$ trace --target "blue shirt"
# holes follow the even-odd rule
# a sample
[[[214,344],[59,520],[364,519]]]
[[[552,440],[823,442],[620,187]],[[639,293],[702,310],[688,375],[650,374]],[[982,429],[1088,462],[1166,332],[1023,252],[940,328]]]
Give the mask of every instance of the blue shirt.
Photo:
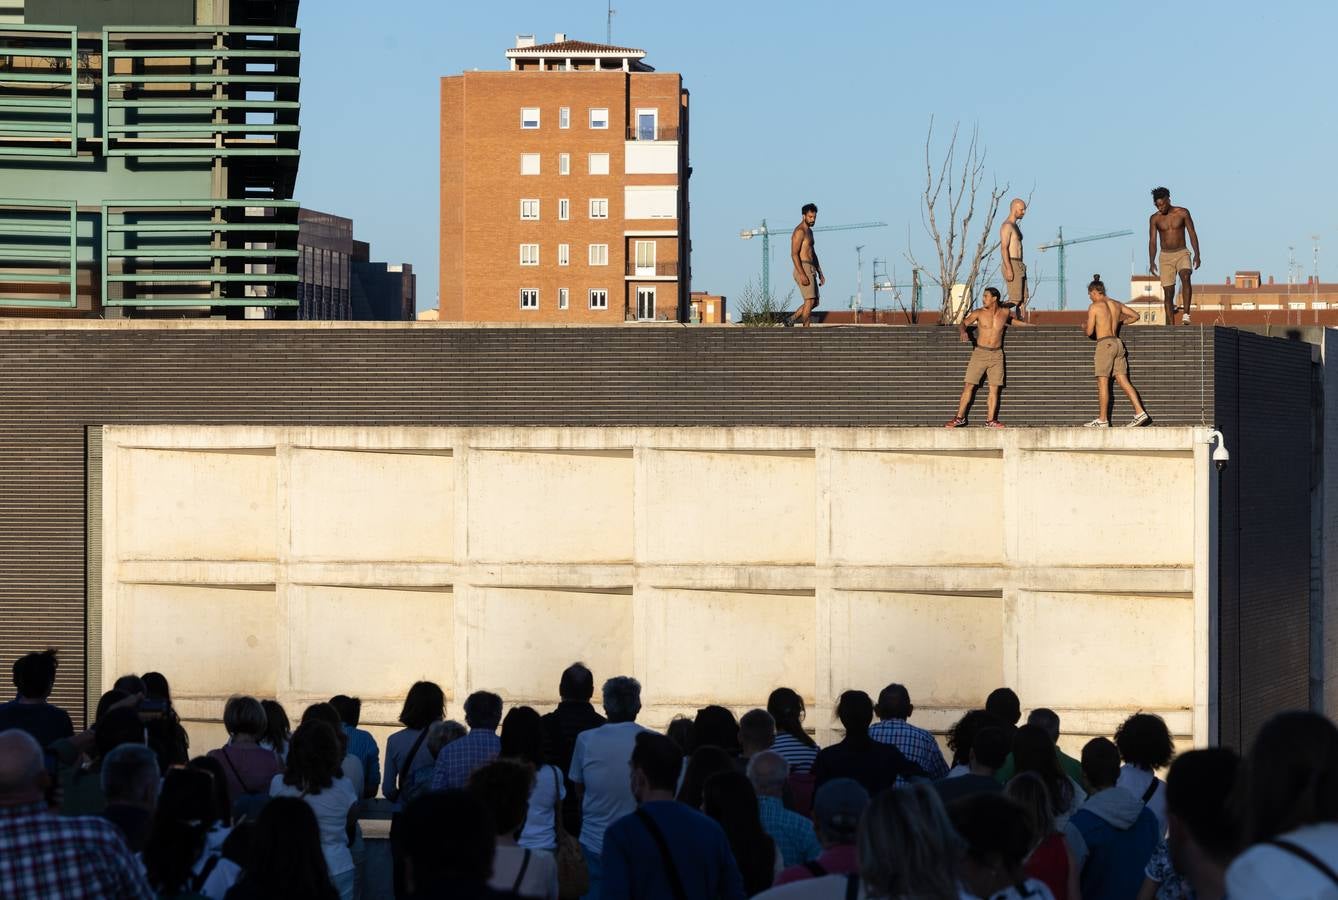
[[[380,761],[378,745],[372,735],[366,731],[343,723],[342,727],[348,738],[347,753],[354,756],[362,762],[364,774],[364,793],[370,792],[370,796],[375,796],[377,786],[380,782]]]
[[[869,735],[878,742],[896,746],[906,758],[920,766],[930,779],[938,780],[947,774],[948,767],[936,740],[930,732],[910,724],[906,720],[893,718],[880,721],[869,728]]]
[[[497,758],[500,752],[500,740],[493,729],[475,728],[463,737],[449,743],[441,749],[434,768],[430,790],[435,791],[464,788],[470,775],[477,769]]]
[[[815,859],[821,854],[822,848],[816,836],[813,824],[809,819],[785,808],[780,798],[761,795],[758,799],[761,823],[764,830],[775,842],[782,855],[783,864],[787,867]]]
[[[723,830],[714,820],[678,801],[651,801],[641,806],[661,830],[688,900],[743,900],[746,896],[741,875]],[[615,821],[604,834],[601,895],[610,898],[635,898],[639,900],[674,900],[663,856],[645,823],[634,813]]]

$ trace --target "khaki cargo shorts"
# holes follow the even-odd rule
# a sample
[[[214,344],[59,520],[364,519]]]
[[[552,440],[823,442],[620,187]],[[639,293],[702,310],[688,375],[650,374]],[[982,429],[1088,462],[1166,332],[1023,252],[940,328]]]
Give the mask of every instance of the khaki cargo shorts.
[[[987,375],[991,386],[1002,387],[1005,379],[1005,367],[1004,350],[1000,349],[992,349],[977,347],[972,351],[966,371],[965,384],[979,385]]]
[[[1126,349],[1122,339],[1115,337],[1106,337],[1098,341],[1094,356],[1094,368],[1096,377],[1111,377],[1115,375],[1128,375]]]
[[[1159,258],[1159,265],[1160,281],[1163,287],[1168,287],[1175,285],[1180,271],[1192,271],[1191,255],[1187,248],[1173,251],[1161,251]]]
[[[801,263],[805,274],[808,277],[809,285],[803,285],[796,276],[795,281],[798,286],[802,299],[806,301],[817,301],[819,296],[819,291],[818,276],[816,267],[810,262],[805,261]]]
[[[1017,259],[1010,259],[1010,265],[1014,277],[1006,282],[1008,300],[1014,303],[1020,304],[1026,300],[1027,276],[1027,271],[1024,261]]]

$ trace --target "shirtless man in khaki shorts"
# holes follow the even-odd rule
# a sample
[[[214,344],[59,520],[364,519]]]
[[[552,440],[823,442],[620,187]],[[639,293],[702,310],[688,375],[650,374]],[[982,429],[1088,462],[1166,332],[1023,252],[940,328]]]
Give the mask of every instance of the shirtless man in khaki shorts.
[[[1009,303],[1016,307],[1018,319],[1025,318],[1025,304],[1028,298],[1027,287],[1027,271],[1023,258],[1023,237],[1018,224],[1027,212],[1027,204],[1019,198],[1015,198],[1010,202],[1009,215],[1000,227],[1000,239],[1001,269],[1007,288]]]
[[[792,232],[791,256],[794,269],[793,276],[803,300],[801,307],[788,317],[787,325],[797,318],[805,328],[809,327],[811,312],[819,303],[819,287],[825,284],[825,277],[815,250],[812,227],[816,220],[817,206],[810,202],[802,207],[802,219]]]
[[[1158,275],[1158,265],[1154,260],[1158,236],[1160,237],[1160,278],[1164,294],[1166,326],[1173,326],[1175,309],[1174,301],[1177,276],[1181,283],[1184,303],[1182,324],[1190,324],[1192,294],[1191,273],[1201,265],[1201,256],[1197,235],[1190,212],[1185,208],[1171,205],[1169,189],[1158,186],[1151,192],[1157,211],[1151,215],[1149,225],[1149,273]],[[1193,260],[1186,248],[1186,231],[1193,248]]]
[[[1119,334],[1122,324],[1139,321],[1140,315],[1128,306],[1108,297],[1099,275],[1094,275],[1089,287],[1090,304],[1085,326],[1087,336],[1096,340],[1094,363],[1098,397],[1098,418],[1085,423],[1086,427],[1108,427],[1111,396],[1110,381],[1113,376],[1132,404],[1136,415],[1128,427],[1148,426],[1152,421],[1128,376],[1126,348]]]
[[[976,327],[976,343],[969,360],[956,416],[947,422],[945,428],[965,427],[967,413],[982,380],[988,375],[989,387],[986,427],[1004,428],[997,418],[1001,390],[1005,380],[1005,359],[1002,345],[1006,328],[1015,321],[1020,327],[1030,324],[1013,318],[1012,304],[1005,305],[1000,302],[1000,293],[995,287],[986,287],[983,293],[983,307],[968,314],[958,328],[962,342],[969,341],[967,328]]]

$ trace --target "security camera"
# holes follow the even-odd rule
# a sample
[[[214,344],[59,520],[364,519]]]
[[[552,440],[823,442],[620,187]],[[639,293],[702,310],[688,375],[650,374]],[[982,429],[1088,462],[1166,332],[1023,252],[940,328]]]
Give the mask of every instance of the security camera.
[[[1208,440],[1215,443],[1215,448],[1212,455],[1212,460],[1218,472],[1222,472],[1226,467],[1230,459],[1230,455],[1225,445],[1224,437],[1220,431],[1213,431]]]

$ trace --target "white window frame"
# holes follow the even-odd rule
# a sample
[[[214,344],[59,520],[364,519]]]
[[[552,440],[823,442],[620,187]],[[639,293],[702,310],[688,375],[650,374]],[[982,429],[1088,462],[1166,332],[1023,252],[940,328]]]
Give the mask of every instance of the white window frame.
[[[588,294],[589,309],[599,310],[608,308],[608,291],[605,289],[600,289],[590,288]],[[596,303],[597,296],[598,294],[602,302]]]
[[[560,266],[569,266],[569,243],[559,243],[557,250],[557,264]]]
[[[609,108],[589,108],[589,127],[594,130],[607,130],[609,127]],[[602,124],[596,124],[598,120],[596,115],[602,112]]]
[[[521,220],[536,221],[540,220],[540,200],[536,198],[522,198],[520,201],[520,216]]]
[[[593,266],[608,266],[608,244],[600,243],[591,243],[588,247],[588,265]]]
[[[570,174],[570,165],[571,161],[569,153],[560,153],[558,157],[558,174],[561,176],[566,176]]]
[[[636,294],[637,304],[636,313],[638,321],[656,321],[656,308],[658,300],[656,287],[653,285],[638,285],[636,288]],[[642,315],[641,297],[643,293],[649,294],[651,304],[651,315],[648,317]]]
[[[520,301],[520,308],[523,310],[537,310],[539,307],[539,288],[521,288],[519,293]],[[529,298],[532,302],[527,304]]]
[[[590,198],[589,203],[589,217],[592,219],[609,219],[609,210],[608,206],[609,202],[607,198]]]
[[[539,243],[522,243],[520,246],[520,266],[538,266],[540,257]]]
[[[521,153],[520,174],[523,176],[536,176],[542,173],[541,154],[537,153]],[[533,163],[533,171],[526,171],[528,161]]]
[[[560,198],[558,201],[558,221],[565,221],[569,220],[569,212],[570,204],[568,198]]]
[[[525,107],[521,109],[521,128],[524,130],[536,130],[540,128],[541,114],[539,107]],[[527,113],[532,113],[533,124],[527,124],[528,120]]]
[[[565,310],[569,308],[569,298],[570,292],[568,288],[563,287],[558,290],[558,308],[561,310]]]
[[[568,129],[570,126],[570,107],[560,107],[558,111],[558,127],[561,129]]]
[[[610,174],[610,155],[606,152],[601,153],[590,153],[588,156],[588,174],[594,176],[604,176]],[[597,171],[595,163],[596,159],[601,159],[603,164],[602,167],[603,171]]]
[[[650,114],[653,118],[652,134],[648,140],[658,140],[658,108],[641,108],[634,110],[633,129],[635,140],[643,140],[640,135],[640,119],[643,114]]]

